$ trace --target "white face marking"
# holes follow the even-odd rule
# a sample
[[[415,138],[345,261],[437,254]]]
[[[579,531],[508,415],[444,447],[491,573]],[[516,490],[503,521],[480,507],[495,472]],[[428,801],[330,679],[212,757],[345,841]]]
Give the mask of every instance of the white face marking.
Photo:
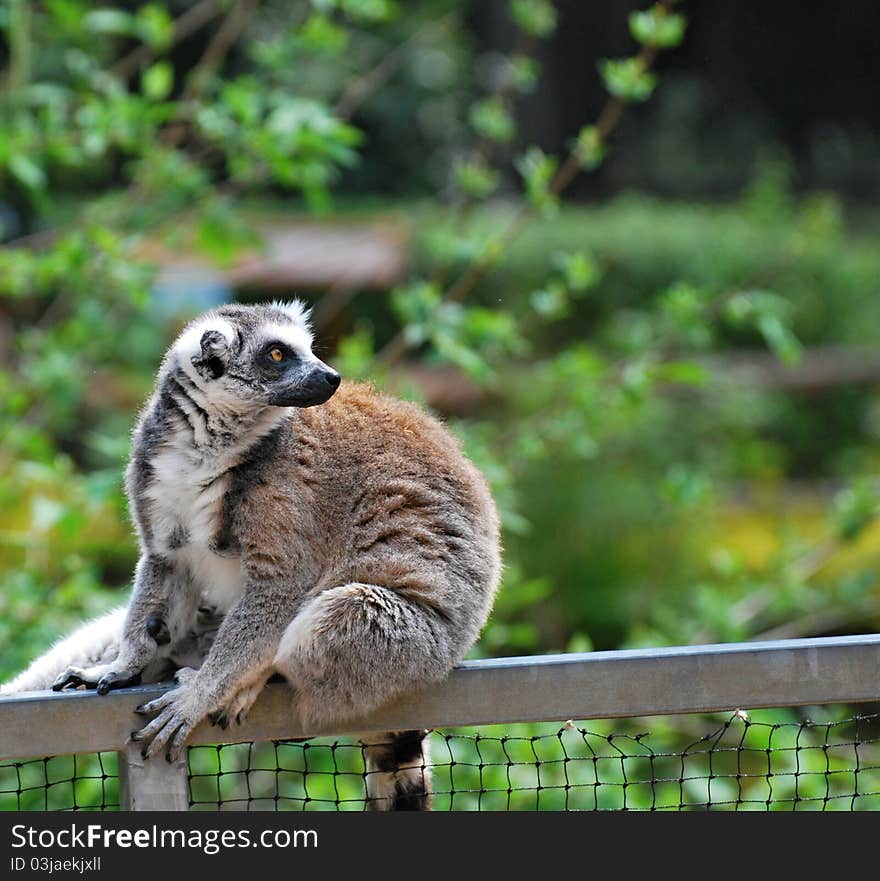
[[[280,301],[273,301],[270,305],[274,308],[284,312],[288,315],[293,322],[303,327],[310,332],[311,330],[309,318],[310,314],[310,309],[300,300],[293,300],[288,302]]]
[[[309,360],[314,357],[311,352],[312,336],[309,330],[304,325],[269,323],[262,326],[261,334],[267,342],[278,341],[286,344],[299,356],[304,360]]]
[[[230,345],[235,338],[235,332],[231,324],[224,318],[209,313],[202,321],[183,332],[171,349],[176,356],[178,364],[194,381],[197,385],[201,386],[202,380],[192,363],[192,358],[201,356],[201,339],[205,332],[213,330],[222,334]]]

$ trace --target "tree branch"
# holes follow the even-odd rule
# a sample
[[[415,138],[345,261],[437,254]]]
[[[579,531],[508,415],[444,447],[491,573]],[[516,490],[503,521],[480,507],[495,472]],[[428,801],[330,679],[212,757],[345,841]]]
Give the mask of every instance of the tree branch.
[[[353,80],[348,85],[334,108],[335,115],[343,120],[348,120],[372,94],[383,86],[401,66],[409,50],[418,42],[435,32],[439,33],[446,29],[454,18],[454,13],[449,13],[439,19],[434,20],[418,29],[409,37],[384,55],[379,63],[369,71]]]
[[[496,262],[499,254],[505,251],[535,216],[535,209],[527,202],[523,202],[514,216],[490,248],[485,249],[482,254],[462,272],[447,290],[442,298],[443,302],[462,302],[488,273]],[[613,96],[608,99],[595,123],[600,142],[605,141],[617,126],[627,103],[619,97]],[[556,172],[548,186],[550,192],[557,196],[570,184],[581,170],[581,162],[577,144]],[[399,331],[374,358],[374,365],[380,368],[387,368],[397,362],[405,353],[408,347],[403,331]],[[649,70],[655,61],[658,51],[656,47],[643,45],[636,57],[645,71]],[[669,2],[661,2],[662,7],[669,8]]]
[[[185,12],[175,20],[171,44],[172,46],[185,39],[210,21],[223,10],[217,0],[202,0]],[[155,57],[155,51],[148,44],[142,44],[117,61],[110,70],[111,74],[121,79],[127,79]]]
[[[201,58],[191,72],[178,104],[180,111],[176,120],[169,124],[162,137],[162,144],[166,147],[176,147],[185,135],[186,125],[184,117],[187,105],[202,95],[207,87],[212,75],[219,67],[225,57],[249,22],[253,13],[259,5],[260,0],[238,0],[228,14],[209,42]]]

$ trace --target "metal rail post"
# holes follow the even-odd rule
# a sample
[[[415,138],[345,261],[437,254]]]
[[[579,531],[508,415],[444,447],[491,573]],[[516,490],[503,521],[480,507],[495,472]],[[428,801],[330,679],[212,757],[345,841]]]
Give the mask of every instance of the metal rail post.
[[[124,811],[187,811],[189,806],[188,767],[186,749],[178,760],[172,763],[164,760],[144,760],[141,754],[142,744],[130,743],[119,754],[120,808]]]

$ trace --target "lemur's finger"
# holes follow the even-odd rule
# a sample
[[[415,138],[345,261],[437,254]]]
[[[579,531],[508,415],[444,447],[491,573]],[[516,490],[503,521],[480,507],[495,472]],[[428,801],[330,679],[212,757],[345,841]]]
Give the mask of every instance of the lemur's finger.
[[[171,690],[161,695],[155,699],[137,707],[134,711],[140,715],[152,715],[159,712],[169,705],[176,697],[176,690]]]
[[[120,671],[112,671],[105,674],[101,677],[97,684],[97,693],[100,695],[105,695],[113,688],[119,688],[139,684],[141,680],[141,675],[139,671],[125,670]]]
[[[144,741],[151,741],[158,737],[160,733],[163,729],[176,714],[171,710],[166,710],[159,715],[143,728],[137,731],[132,734],[132,740],[137,742]],[[143,755],[147,758],[147,752],[150,745],[149,744],[144,747]]]
[[[193,726],[189,723],[182,723],[172,738],[166,754],[166,760],[170,763],[176,762],[185,743],[185,742],[192,730]]]
[[[52,690],[56,691],[60,691],[71,685],[75,687],[86,684],[82,677],[81,671],[69,669],[58,676],[52,686]]]
[[[162,715],[157,721],[161,721],[161,725],[157,726],[156,732],[149,744],[145,745],[141,755],[146,759],[151,759],[165,751],[172,737],[185,722],[176,713],[171,712]]]

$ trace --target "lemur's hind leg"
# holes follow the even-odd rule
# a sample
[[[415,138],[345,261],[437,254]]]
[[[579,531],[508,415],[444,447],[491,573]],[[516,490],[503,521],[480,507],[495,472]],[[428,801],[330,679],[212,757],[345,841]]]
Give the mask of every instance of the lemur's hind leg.
[[[297,692],[297,704],[304,722],[318,724],[360,717],[402,693],[444,678],[457,659],[448,623],[432,609],[382,586],[352,583],[324,591],[304,605],[285,632],[275,658],[274,668],[284,675]],[[368,806],[376,810],[423,809],[428,805],[427,761],[423,749],[424,732],[395,732],[370,741],[366,748]]]

